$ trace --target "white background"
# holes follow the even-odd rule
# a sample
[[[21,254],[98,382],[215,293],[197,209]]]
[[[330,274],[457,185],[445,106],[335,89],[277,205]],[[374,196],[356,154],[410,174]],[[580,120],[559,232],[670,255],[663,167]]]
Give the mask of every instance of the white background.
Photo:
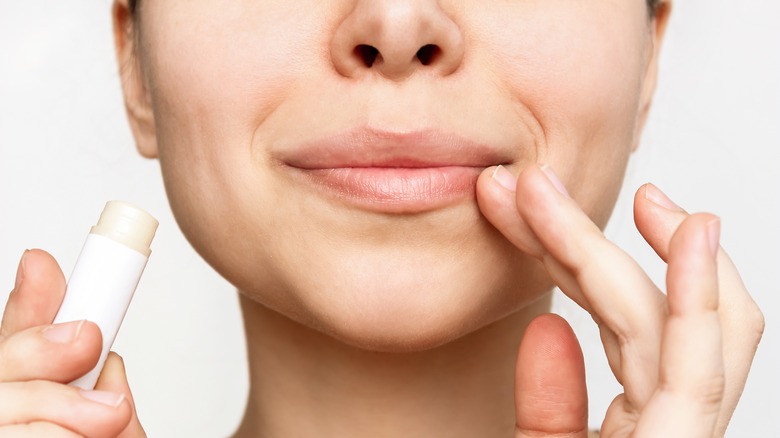
[[[198,257],[183,238],[169,211],[157,163],[137,157],[124,115],[113,52],[108,1],[0,1],[0,291],[0,308],[12,286],[18,259],[25,248],[40,247],[50,251],[69,275],[85,237],[107,199],[123,199],[144,206],[161,220],[151,261],[114,347],[125,358],[143,424],[152,437],[216,437],[230,435],[242,415],[247,389],[244,343],[236,297],[231,288]],[[633,228],[630,199],[637,186],[652,180],[690,211],[708,210],[722,215],[722,242],[741,269],[745,282],[766,314],[767,328],[740,406],[737,410],[728,436],[741,437],[780,436],[778,401],[780,390],[780,334],[776,328],[780,315],[780,196],[780,25],[780,3],[768,0],[741,2],[690,0],[677,2],[663,53],[660,86],[643,144],[631,162],[623,194],[606,233],[640,260],[658,284],[663,284],[663,268]],[[589,317],[563,301],[558,310],[573,321],[585,348],[591,397],[591,424],[598,425],[610,400],[619,392],[605,364],[597,333]]]

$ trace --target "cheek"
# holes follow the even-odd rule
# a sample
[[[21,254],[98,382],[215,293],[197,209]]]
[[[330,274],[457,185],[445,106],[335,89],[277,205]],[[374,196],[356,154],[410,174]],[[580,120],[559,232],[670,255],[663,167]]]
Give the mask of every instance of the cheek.
[[[240,229],[239,218],[226,212],[239,206],[246,187],[270,187],[269,174],[256,172],[255,150],[252,146],[256,128],[284,101],[286,96],[307,74],[306,61],[317,56],[315,39],[322,33],[311,30],[323,26],[320,13],[313,13],[319,2],[270,1],[260,2],[199,2],[196,6],[187,1],[149,2],[142,25],[142,58],[150,88],[156,121],[159,155],[169,199],[183,230],[196,248],[208,252],[214,242],[227,237],[225,230]],[[268,199],[254,199],[258,205],[269,205]],[[261,195],[272,199],[273,191],[261,191]],[[220,255],[229,263],[232,255]]]
[[[493,65],[500,82],[528,116],[524,122],[535,125],[540,138],[537,144],[539,160],[551,164],[564,181],[572,194],[597,223],[604,226],[617,196],[635,135],[641,86],[644,77],[649,40],[647,12],[642,1],[608,2],[599,1],[574,3],[551,0],[544,6],[526,7],[519,3],[514,14],[491,14],[486,46],[480,51],[486,54],[485,62]]]

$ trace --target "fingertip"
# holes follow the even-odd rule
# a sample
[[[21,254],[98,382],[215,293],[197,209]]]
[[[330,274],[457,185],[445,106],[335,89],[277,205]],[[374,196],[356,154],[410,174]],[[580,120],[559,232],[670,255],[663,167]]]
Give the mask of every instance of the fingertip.
[[[109,351],[108,355],[107,360],[111,360],[113,363],[117,363],[124,371],[124,358],[119,354],[114,351]]]
[[[91,390],[87,390],[75,388],[70,388],[82,400],[88,401],[89,405],[85,406],[90,414],[90,427],[92,433],[87,436],[119,436],[120,433],[127,428],[133,418],[133,405],[124,392],[106,388],[100,388],[96,387]],[[86,414],[83,407],[80,411],[82,415]],[[85,427],[81,423],[78,427]]]
[[[32,327],[50,324],[53,320],[65,295],[66,281],[61,269],[55,259],[46,251],[39,249],[25,250],[21,268],[24,272],[20,277],[13,294],[9,296],[3,316],[2,327],[0,327],[0,336],[6,336]]]
[[[670,243],[670,249],[673,253],[677,253],[693,251],[700,252],[703,250],[714,256],[719,246],[720,230],[720,217],[710,213],[703,212],[689,215],[680,225],[672,236]]]
[[[29,281],[34,281],[38,284],[48,284],[56,287],[64,292],[65,283],[65,277],[57,261],[51,254],[46,251],[41,249],[34,248],[25,251],[24,256],[25,284]]]
[[[494,168],[491,174],[491,177],[493,181],[505,189],[511,192],[516,192],[517,178],[503,166],[499,165]]]
[[[517,181],[507,168],[500,166],[486,168],[478,177],[476,193],[478,205],[483,216],[508,240],[517,248],[524,252],[533,256],[538,257],[544,254],[544,249],[540,244],[520,215],[514,191],[507,189],[507,185],[513,185],[508,180]],[[504,179],[503,185],[494,175]],[[504,172],[510,175],[501,176]]]
[[[549,164],[542,164],[539,168],[546,177],[549,183],[562,195],[566,197],[570,197],[570,195],[564,184],[560,179],[557,174]]]
[[[104,364],[103,368],[96,384],[95,389],[105,390],[124,393],[130,404],[134,409],[134,401],[127,378],[125,364],[123,358],[115,352],[110,351]]]
[[[123,357],[114,351],[110,351],[107,357],[106,362],[106,366],[115,371],[115,372],[124,376],[126,372],[125,363]]]
[[[535,318],[526,329],[518,353],[515,387],[517,428],[524,432],[567,433],[586,430],[587,424],[588,405],[583,354],[575,334],[567,322],[559,316],[552,314],[546,314]]]
[[[717,254],[719,247],[720,217],[709,213],[696,213],[686,218],[671,238],[669,253],[669,267],[667,273],[667,286],[670,311],[674,314],[682,314],[690,312],[709,311],[717,310],[719,303],[717,265]]]
[[[529,350],[537,354],[542,353],[550,357],[561,359],[578,361],[583,360],[583,354],[575,333],[566,320],[557,314],[543,314],[533,319],[526,329],[521,346],[521,350],[524,346]]]
[[[515,191],[516,179],[506,167],[502,166],[492,166],[484,169],[478,177],[476,190],[478,198],[480,194],[491,194],[495,198],[497,194],[500,199],[509,198],[511,192]]]
[[[124,394],[130,411],[130,415],[123,432],[122,436],[147,436],[138,418],[135,402],[127,377],[125,363],[123,357],[111,350],[108,355],[104,366],[95,388],[117,392]]]
[[[649,201],[650,204],[656,207],[660,207],[673,212],[685,212],[685,210],[670,199],[665,193],[652,183],[645,183],[637,192],[637,198]]]
[[[544,170],[545,165],[534,164],[523,168],[516,176],[503,166],[494,166],[486,168],[480,175],[477,182],[477,189],[478,201],[488,201],[482,203],[491,208],[490,204],[511,205],[513,211],[519,212],[519,207],[528,204],[534,205],[535,201],[542,200],[547,194],[545,189],[553,186]]]
[[[93,322],[85,320],[78,325],[77,333],[70,341],[65,343],[49,342],[45,345],[46,350],[58,355],[58,363],[50,364],[58,369],[63,374],[59,380],[65,383],[75,379],[83,375],[93,368],[97,363],[99,359],[102,347],[102,335],[98,326]],[[42,328],[41,335],[45,337],[44,333],[55,325],[50,325]],[[59,350],[59,354],[55,352],[55,348]],[[64,325],[68,323],[56,324],[59,325]],[[68,374],[64,374],[67,370]]]
[[[483,216],[496,227],[499,228],[502,223],[502,217],[510,214],[514,208],[511,204],[513,198],[512,194],[498,183],[493,177],[497,167],[491,167],[484,170],[478,177],[476,188],[476,193],[477,203]]]
[[[531,165],[523,169],[518,176],[517,191],[517,195],[518,199],[529,199],[534,197],[539,191],[539,184],[540,180],[536,177],[543,175],[539,165]]]
[[[646,183],[637,190],[634,199],[634,221],[638,230],[645,240],[664,261],[668,261],[670,242],[674,234],[682,222],[689,214],[671,200],[659,189],[651,183]]]
[[[30,250],[26,249],[23,253],[18,264],[17,271],[14,284],[14,291],[18,289],[20,285],[24,278],[25,268],[25,259]]]
[[[516,196],[517,208],[521,216],[530,223],[534,224],[532,228],[544,229],[550,226],[555,227],[548,218],[558,216],[562,212],[561,208],[567,205],[572,199],[561,180],[556,175],[551,166],[539,163],[524,168],[518,177]]]
[[[78,338],[76,340],[75,348],[83,349],[83,353],[81,356],[89,358],[92,362],[92,367],[96,364],[99,358],[102,348],[103,341],[102,337],[102,333],[98,325],[91,321],[85,320],[80,329]]]
[[[93,322],[84,320],[79,329],[77,337],[72,341],[66,344],[62,344],[62,348],[67,349],[67,353],[61,357],[57,368],[62,372],[69,371],[69,375],[63,375],[58,381],[65,383],[72,381],[87,373],[97,365],[100,357],[102,346],[102,334],[98,326]]]
[[[107,357],[96,385],[96,388],[100,387],[102,389],[125,389],[127,386],[126,375],[126,371],[123,358],[113,351],[110,351]]]
[[[20,296],[18,306],[27,308],[25,313],[33,314],[39,318],[34,318],[34,323],[17,329],[22,329],[37,325],[46,324],[52,320],[64,296],[66,288],[66,281],[63,273],[59,265],[52,255],[42,249],[30,249],[24,253],[24,271],[23,280],[19,287]]]

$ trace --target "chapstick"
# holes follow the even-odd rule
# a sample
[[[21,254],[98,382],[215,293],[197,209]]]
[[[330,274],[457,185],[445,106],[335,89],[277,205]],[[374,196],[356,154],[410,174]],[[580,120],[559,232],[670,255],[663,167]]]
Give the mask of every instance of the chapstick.
[[[119,201],[108,201],[96,225],[92,227],[69,279],[65,296],[53,323],[59,323],[80,320],[86,320],[96,323],[101,330],[103,345],[98,363],[91,371],[69,384],[90,391],[96,383],[145,267],[151,251],[150,246],[159,222],[147,212],[130,204]]]

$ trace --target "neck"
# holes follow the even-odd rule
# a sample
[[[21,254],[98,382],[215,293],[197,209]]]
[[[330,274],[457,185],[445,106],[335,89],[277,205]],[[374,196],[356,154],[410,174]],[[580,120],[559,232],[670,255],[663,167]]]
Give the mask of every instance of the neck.
[[[517,349],[525,328],[534,317],[550,310],[550,294],[520,311],[457,340],[433,349],[409,353],[383,353],[364,350],[347,345],[319,332],[299,324],[241,295],[241,305],[246,328],[250,371],[250,393],[246,414],[235,437],[331,436],[346,437],[448,436],[453,437],[510,437],[514,431],[514,374]]]

